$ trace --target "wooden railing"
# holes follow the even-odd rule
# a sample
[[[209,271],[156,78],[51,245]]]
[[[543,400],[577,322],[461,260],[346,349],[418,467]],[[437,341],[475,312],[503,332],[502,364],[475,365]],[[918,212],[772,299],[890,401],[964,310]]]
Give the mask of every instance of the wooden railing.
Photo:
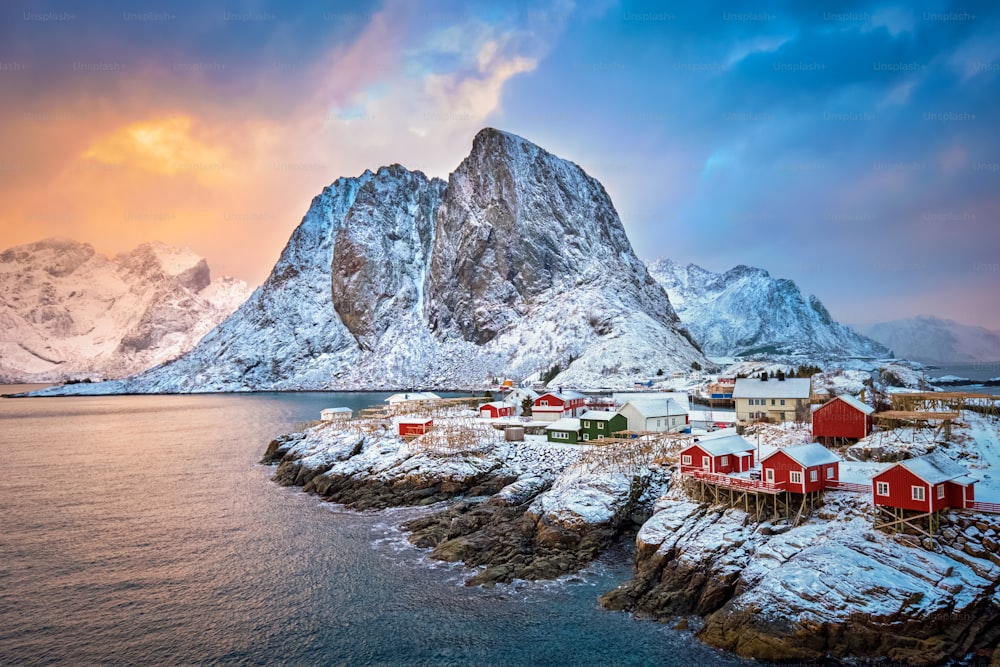
[[[971,502],[967,504],[966,509],[970,509],[987,513],[1000,514],[1000,503],[984,502]]]
[[[701,470],[694,470],[683,474],[687,474],[697,479],[716,485],[749,490],[762,491],[770,493],[777,493],[785,490],[785,483],[772,483],[756,480],[717,473],[712,473]]]
[[[838,490],[842,490],[851,492],[868,494],[872,493],[872,486],[868,485],[845,482],[837,480],[827,480],[825,484],[825,489]]]

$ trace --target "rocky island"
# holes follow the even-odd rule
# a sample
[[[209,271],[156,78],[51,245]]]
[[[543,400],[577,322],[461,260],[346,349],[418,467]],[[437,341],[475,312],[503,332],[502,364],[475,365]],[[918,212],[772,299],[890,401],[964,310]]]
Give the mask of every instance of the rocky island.
[[[686,491],[675,462],[682,437],[673,446],[571,445],[538,441],[508,442],[486,421],[456,410],[435,417],[435,431],[416,438],[402,439],[387,420],[372,419],[320,424],[271,441],[262,462],[276,465],[275,482],[298,487],[355,510],[374,510],[403,505],[433,506],[428,514],[404,524],[412,542],[440,560],[462,562],[472,568],[467,584],[491,586],[517,579],[550,579],[582,568],[616,540],[635,535],[636,559],[633,578],[600,598],[603,606],[693,629],[702,641],[744,656],[781,662],[849,658],[928,665],[954,660],[986,659],[1000,636],[1000,522],[988,515],[952,512],[934,545],[908,535],[873,531],[868,497],[844,491],[826,491],[823,504],[795,523],[788,518],[760,521],[742,510],[695,501]],[[987,417],[969,416],[975,430]]]

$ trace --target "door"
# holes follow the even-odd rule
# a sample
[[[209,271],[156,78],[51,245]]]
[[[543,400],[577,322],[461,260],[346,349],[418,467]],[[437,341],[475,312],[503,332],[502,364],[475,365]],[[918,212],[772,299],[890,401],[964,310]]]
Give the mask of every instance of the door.
[[[765,482],[772,484],[774,483],[774,468],[765,469]]]

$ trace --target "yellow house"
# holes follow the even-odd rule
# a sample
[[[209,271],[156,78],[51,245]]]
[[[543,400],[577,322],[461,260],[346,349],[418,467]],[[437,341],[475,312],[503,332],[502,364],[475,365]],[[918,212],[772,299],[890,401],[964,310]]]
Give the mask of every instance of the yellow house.
[[[795,421],[797,408],[804,414],[805,421],[809,420],[809,409],[811,389],[811,378],[791,378],[783,379],[773,378],[766,380],[755,378],[738,378],[733,391],[737,422],[764,420],[775,422]]]

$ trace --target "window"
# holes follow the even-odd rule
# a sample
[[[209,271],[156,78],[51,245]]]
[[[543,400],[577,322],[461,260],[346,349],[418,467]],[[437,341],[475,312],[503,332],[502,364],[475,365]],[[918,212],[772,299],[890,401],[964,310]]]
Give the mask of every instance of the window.
[[[801,471],[790,471],[789,474],[789,482],[792,484],[802,484],[802,475]]]
[[[809,476],[810,478],[810,482],[814,482],[818,481],[818,472],[816,469],[812,469]]]
[[[539,406],[542,407],[547,407],[548,405],[548,401],[546,400],[543,400],[539,401]]]
[[[937,499],[943,499],[945,496],[945,484],[941,484],[937,486]]]
[[[828,479],[833,479],[834,477],[834,468],[833,466],[829,466],[828,468],[827,466],[826,477]]]
[[[589,438],[589,433],[584,433],[583,436],[583,440],[585,441],[589,441],[590,437]]]
[[[885,482],[876,482],[876,494],[879,496],[889,496],[889,483]]]
[[[681,460],[682,465],[691,465],[692,461],[692,459],[690,455],[682,455]]]
[[[776,402],[775,399],[771,399],[771,406],[775,406]]]
[[[916,501],[925,501],[925,489],[923,486],[913,485],[911,488],[911,498]]]
[[[780,399],[780,405],[783,406],[785,405],[785,399]]]
[[[706,456],[702,456],[702,468],[706,470],[710,468],[710,457]]]
[[[597,439],[600,440],[604,440],[605,438],[605,436],[603,435],[598,435]]]
[[[729,457],[727,456],[722,456],[721,458],[720,465],[723,466],[727,466],[729,463]]]
[[[659,427],[661,426],[661,421],[662,420],[658,419],[656,421],[656,426]]]
[[[604,430],[604,423],[602,422],[597,422],[597,429],[600,430]]]

